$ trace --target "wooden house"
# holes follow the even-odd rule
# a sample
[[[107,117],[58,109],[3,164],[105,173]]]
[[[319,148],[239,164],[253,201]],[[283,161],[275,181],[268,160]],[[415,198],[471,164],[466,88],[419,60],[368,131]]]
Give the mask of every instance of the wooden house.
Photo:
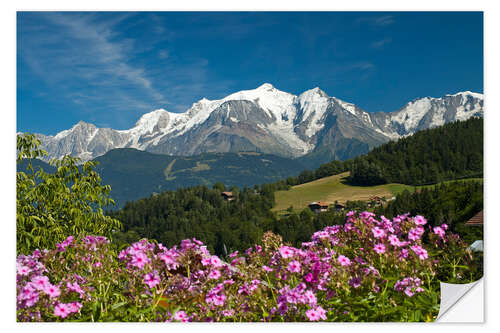
[[[372,205],[375,206],[373,207],[382,205],[385,200],[385,198],[382,198],[378,196],[374,196],[369,199],[369,203],[368,206],[371,207]]]
[[[224,199],[224,200],[229,201],[231,201],[235,199],[233,193],[231,192],[222,192],[221,194]]]
[[[312,202],[309,206],[310,210],[315,213],[324,212],[328,210],[328,204],[320,201],[316,202]]]
[[[481,211],[475,215],[464,224],[467,226],[483,226],[483,211]]]
[[[345,209],[345,205],[344,205],[340,203],[335,203],[334,207],[336,211],[343,211]]]

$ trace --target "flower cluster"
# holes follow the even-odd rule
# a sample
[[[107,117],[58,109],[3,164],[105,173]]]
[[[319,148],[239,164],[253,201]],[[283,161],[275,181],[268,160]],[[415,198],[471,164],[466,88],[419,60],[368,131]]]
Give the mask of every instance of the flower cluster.
[[[407,277],[400,281],[397,281],[394,286],[394,290],[401,292],[404,292],[408,297],[412,297],[415,293],[424,292],[425,290],[421,287],[422,283],[422,281],[418,278]]]
[[[22,255],[18,256],[16,263],[17,277],[17,306],[20,320],[38,321],[42,320],[40,308],[42,308],[55,318],[65,318],[72,314],[78,313],[82,305],[81,301],[88,299],[86,292],[85,292],[78,283],[85,280],[78,275],[74,274],[56,283],[55,281],[51,282],[48,275],[51,273],[41,261],[50,253],[47,251],[42,252],[37,250],[33,254],[28,256]],[[70,245],[73,239],[71,237],[61,244],[58,244],[56,252],[64,252],[66,247]],[[69,299],[73,299],[73,301],[67,302]]]
[[[183,240],[180,245],[167,248],[161,244],[143,239],[116,254],[108,240],[101,236],[71,237],[56,246],[55,250],[36,251],[30,255],[20,255],[17,259],[17,298],[18,320],[25,321],[86,320],[113,321],[327,321],[389,321],[408,320],[407,313],[438,298],[440,268],[448,258],[465,253],[465,248],[445,225],[431,228],[426,236],[426,219],[421,216],[411,217],[407,214],[390,219],[367,212],[348,212],[345,225],[329,226],[313,234],[310,241],[299,247],[283,244],[280,237],[271,233],[265,235],[261,245],[256,245],[241,254],[236,250],[224,260],[210,253],[201,241],[194,238]],[[436,307],[418,309],[430,318],[436,315]],[[429,238],[433,246],[423,243],[424,236]],[[454,254],[447,250],[452,248],[462,251]]]

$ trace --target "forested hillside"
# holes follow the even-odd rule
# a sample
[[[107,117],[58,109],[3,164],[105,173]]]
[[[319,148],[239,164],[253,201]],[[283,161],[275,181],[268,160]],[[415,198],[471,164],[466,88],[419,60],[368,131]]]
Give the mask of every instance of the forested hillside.
[[[355,158],[350,165],[351,177],[351,183],[362,185],[371,185],[389,183],[402,183],[412,185],[441,182],[440,181],[483,175],[483,118],[472,118],[466,121],[460,121],[432,129],[421,131],[409,137],[385,144],[374,149],[367,155]]]
[[[129,202],[118,212],[107,213],[123,222],[124,230],[115,237],[116,241],[127,243],[145,237],[156,240],[170,246],[178,243],[183,239],[195,237],[208,245],[210,249],[220,254],[230,250],[245,249],[259,241],[265,231],[273,229],[273,224],[276,220],[271,211],[274,200],[274,189],[269,185],[264,185],[255,189],[246,188],[242,190],[232,188],[235,199],[229,202],[224,200],[220,193],[226,190],[223,184],[219,183],[212,188],[200,186],[169,191],[133,202]]]

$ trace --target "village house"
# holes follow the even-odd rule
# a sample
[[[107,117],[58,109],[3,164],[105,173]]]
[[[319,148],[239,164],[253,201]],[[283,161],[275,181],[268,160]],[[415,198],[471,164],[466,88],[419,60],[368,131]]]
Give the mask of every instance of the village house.
[[[221,194],[224,199],[224,200],[229,201],[231,201],[235,199],[233,193],[231,192],[222,192]]]
[[[320,201],[316,202],[312,202],[309,206],[310,210],[315,213],[324,212],[328,210],[328,204]]]
[[[476,226],[483,227],[483,211],[481,211],[475,215],[464,224],[467,226],[472,227]],[[470,250],[476,252],[483,252],[483,240],[475,240],[469,247]]]
[[[385,198],[382,198],[378,196],[374,196],[369,199],[368,207],[372,207],[380,206],[385,202]]]
[[[339,212],[344,210],[345,209],[345,205],[344,205],[340,203],[336,202],[334,206],[335,210]]]
[[[467,226],[483,226],[483,211],[481,211],[475,215],[464,224]]]

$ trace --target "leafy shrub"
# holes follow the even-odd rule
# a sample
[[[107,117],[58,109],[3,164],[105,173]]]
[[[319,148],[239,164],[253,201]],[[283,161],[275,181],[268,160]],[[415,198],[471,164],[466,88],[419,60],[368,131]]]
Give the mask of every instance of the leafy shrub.
[[[227,257],[228,263],[211,254],[199,240],[187,239],[169,249],[160,244],[143,239],[118,253],[111,248],[107,238],[89,236],[78,239],[69,238],[58,244],[54,250],[35,251],[29,256],[20,255],[17,259],[17,320],[22,321],[318,321],[432,321],[439,310],[439,279],[461,283],[473,281],[483,273],[471,260],[471,254],[457,236],[450,233],[445,225],[425,230],[427,221],[422,216],[410,217],[406,215],[398,216],[391,220],[381,217],[378,221],[372,213],[364,212],[358,215],[349,211],[346,224],[327,227],[313,234],[311,241],[305,243],[299,248],[284,245],[280,236],[270,233],[265,234],[260,245],[256,245],[242,254],[235,252]],[[431,245],[423,245],[422,237],[429,237]]]
[[[95,234],[110,237],[113,230],[119,230],[121,226],[120,222],[104,215],[101,207],[114,203],[109,197],[110,186],[101,186],[101,180],[98,174],[93,170],[94,164],[88,161],[80,167],[76,166],[79,160],[68,155],[61,160],[53,160],[49,163],[57,168],[54,174],[46,173],[41,169],[35,172],[31,160],[48,154],[39,148],[41,142],[33,135],[17,135],[17,162],[20,163],[28,159],[28,172],[17,172],[16,176],[17,196],[17,253],[28,253],[38,248],[53,248],[57,242],[61,242],[70,235],[82,235]]]

